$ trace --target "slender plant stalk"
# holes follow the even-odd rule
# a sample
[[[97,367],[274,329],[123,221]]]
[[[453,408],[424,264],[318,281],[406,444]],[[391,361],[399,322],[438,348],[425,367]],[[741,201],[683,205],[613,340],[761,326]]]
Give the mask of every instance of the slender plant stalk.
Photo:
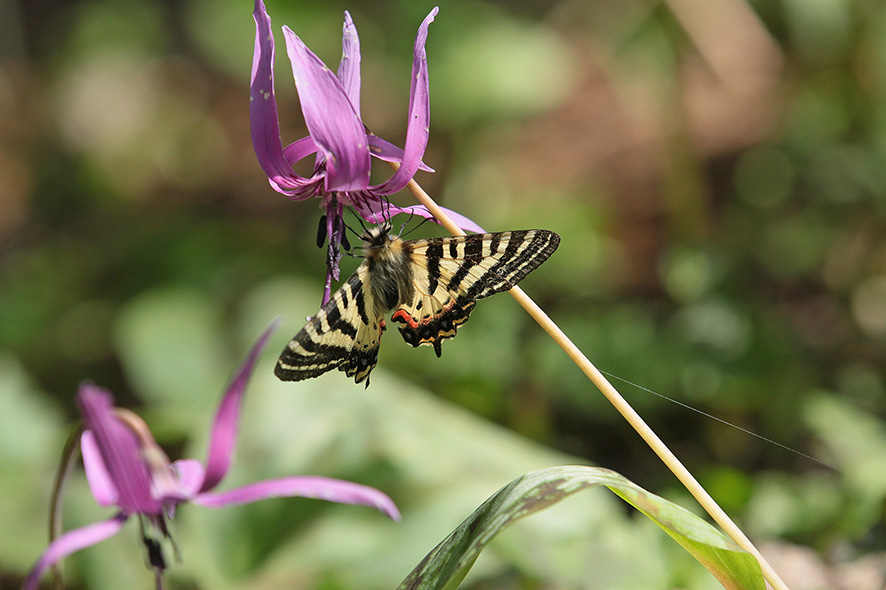
[[[555,341],[637,432],[708,513],[739,546],[754,556],[760,564],[764,577],[775,590],[788,590],[787,586],[748,538],[719,506],[687,469],[595,366],[534,301],[519,288],[515,286],[509,292],[530,315]],[[466,235],[440,208],[434,201],[413,179],[408,186],[420,203],[424,205],[444,227],[454,235]]]
[[[68,438],[64,447],[54,483],[51,500],[49,522],[49,542],[51,543],[60,536],[62,527],[62,501],[67,482],[77,456],[76,452],[77,444],[83,431],[83,425],[76,428]],[[64,586],[59,562],[51,567],[54,583],[56,590],[62,590]]]

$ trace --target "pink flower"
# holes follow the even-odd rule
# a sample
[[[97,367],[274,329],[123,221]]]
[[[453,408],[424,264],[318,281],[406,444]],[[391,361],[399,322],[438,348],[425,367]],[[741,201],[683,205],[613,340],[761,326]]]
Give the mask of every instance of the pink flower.
[[[421,162],[428,142],[430,113],[428,72],[425,46],[429,26],[439,10],[435,7],[420,25],[415,42],[405,145],[404,150],[366,131],[360,115],[360,48],[358,35],[349,13],[345,12],[342,58],[336,75],[286,26],[283,31],[304,118],[310,135],[282,148],[273,78],[274,44],[270,20],[262,0],[256,0],[253,14],[256,24],[256,33],[250,92],[250,118],[253,146],[259,162],[273,189],[295,200],[321,197],[326,213],[321,222],[318,243],[328,236],[327,277],[323,303],[329,299],[332,278],[339,279],[338,265],[344,230],[342,215],[344,206],[350,206],[367,221],[379,223],[398,213],[406,213],[433,218],[424,206],[395,207],[385,197],[403,189],[419,169],[432,171]],[[401,164],[395,173],[381,184],[370,185],[371,156]],[[316,153],[313,175],[306,178],[295,173],[292,168],[293,163]],[[483,231],[475,223],[456,213],[448,213],[467,231]]]
[[[89,383],[81,385],[77,400],[85,422],[80,446],[87,478],[93,496],[100,505],[117,508],[117,513],[110,519],[67,532],[51,542],[32,569],[23,585],[23,590],[35,589],[43,572],[66,556],[104,540],[116,534],[130,517],[139,516],[144,531],[150,530],[152,534],[143,534],[148,556],[160,588],[165,562],[161,542],[170,538],[167,522],[179,504],[190,503],[212,508],[247,503],[273,497],[306,497],[374,507],[395,520],[399,520],[399,512],[390,498],[378,490],[350,482],[316,476],[293,476],[262,481],[227,491],[214,491],[226,474],[231,464],[236,438],[243,395],[258,355],[275,326],[271,326],[259,338],[223,396],[212,425],[208,456],[205,466],[193,458],[171,462],[153,438],[145,423],[131,411],[114,407],[112,395],[107,391]]]

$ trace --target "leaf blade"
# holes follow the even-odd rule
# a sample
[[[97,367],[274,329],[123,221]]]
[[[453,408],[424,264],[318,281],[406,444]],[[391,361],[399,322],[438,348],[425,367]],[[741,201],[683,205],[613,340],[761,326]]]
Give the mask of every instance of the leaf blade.
[[[516,479],[496,492],[424,558],[401,584],[397,590],[454,590],[463,580],[483,549],[497,534],[517,521],[547,508],[578,492],[595,487],[605,486],[652,520],[689,552],[728,590],[760,590],[766,586],[758,563],[754,557],[741,549],[731,540],[705,521],[686,510],[645,490],[619,474],[608,469],[584,466],[561,466],[531,472]]]

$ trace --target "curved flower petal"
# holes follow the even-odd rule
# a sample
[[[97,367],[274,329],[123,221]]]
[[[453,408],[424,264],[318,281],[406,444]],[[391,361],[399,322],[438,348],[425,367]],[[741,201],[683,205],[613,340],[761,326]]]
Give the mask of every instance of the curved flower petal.
[[[221,402],[217,411],[210,434],[210,441],[205,476],[199,488],[200,493],[214,488],[221,481],[230,466],[237,432],[242,397],[258,356],[273,331],[280,323],[279,319],[272,322],[259,337],[247,357],[238,369]]]
[[[310,134],[326,161],[326,183],[325,188],[327,192],[365,189],[369,185],[370,169],[370,159],[365,129],[340,81],[305,44],[285,25],[283,31],[304,118]]]
[[[385,201],[364,199],[359,201],[355,199],[352,206],[362,218],[369,222],[378,224],[398,214],[403,213],[423,217],[439,223],[424,205],[419,205],[400,207],[392,205]],[[448,208],[440,207],[459,227],[465,231],[480,233],[486,233],[483,228],[468,218]]]
[[[312,138],[308,136],[291,143],[283,149],[283,155],[289,165],[291,165],[312,154],[316,153],[318,149]],[[316,178],[311,180],[317,180]]]
[[[280,135],[279,121],[274,89],[273,66],[275,51],[270,19],[262,0],[255,0],[253,16],[256,24],[256,35],[250,87],[250,124],[253,147],[260,165],[267,176],[272,187],[279,192],[291,196],[316,179],[307,179],[295,174],[284,157]]]
[[[430,112],[427,58],[425,47],[429,26],[438,12],[438,7],[434,7],[420,26],[415,41],[409,105],[409,117],[402,164],[392,177],[380,185],[370,187],[371,192],[382,195],[392,194],[402,189],[414,175],[418,169],[428,141]]]
[[[443,207],[439,207],[443,212],[464,231],[479,233],[486,233],[486,230],[472,220],[461,214],[453,210]],[[437,221],[424,205],[415,205],[401,208],[395,208],[398,213],[414,214],[423,217]]]
[[[356,28],[348,11],[345,11],[344,16],[342,47],[342,58],[338,69],[337,76],[345,91],[358,118],[361,118],[360,103],[360,68],[361,56],[359,39]]]
[[[176,475],[176,479],[179,489],[183,496],[189,500],[193,496],[198,494],[205,478],[205,471],[201,463],[194,459],[181,459],[172,463],[172,468]]]
[[[369,134],[367,138],[371,155],[384,161],[391,162],[402,163],[404,156],[404,151],[395,145],[377,136]],[[420,162],[418,168],[423,171],[428,172],[434,172],[434,170],[422,162]]]
[[[340,503],[363,505],[375,508],[387,515],[394,520],[400,520],[400,514],[394,502],[385,494],[371,487],[341,480],[318,476],[293,476],[278,479],[266,480],[224,492],[200,494],[191,501],[196,504],[214,508],[223,506],[249,503],[264,499],[278,497],[303,497],[320,499]]]
[[[80,550],[98,543],[116,534],[128,517],[121,513],[111,519],[70,531],[56,539],[48,546],[29,573],[22,586],[22,590],[29,590],[36,589],[41,575],[49,568],[67,556]]]
[[[102,459],[99,448],[92,431],[86,429],[81,436],[81,453],[88,484],[91,492],[97,503],[102,506],[111,506],[116,505],[119,495],[116,487]]]
[[[151,496],[150,476],[147,467],[141,457],[141,450],[135,435],[114,413],[112,395],[108,392],[89,383],[81,385],[77,398],[86,428],[92,431],[105,468],[118,493],[117,504],[123,512],[129,514],[140,512],[147,514],[160,514],[162,506]]]

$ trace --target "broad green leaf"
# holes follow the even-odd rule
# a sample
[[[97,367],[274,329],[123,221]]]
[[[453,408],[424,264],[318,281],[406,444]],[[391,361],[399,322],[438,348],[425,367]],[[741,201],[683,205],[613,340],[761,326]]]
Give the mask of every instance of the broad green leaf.
[[[562,466],[534,471],[513,481],[492,496],[430,553],[422,561],[400,585],[399,590],[435,589],[452,590],[460,584],[485,546],[500,532],[518,520],[547,508],[577,492],[601,485],[607,487],[656,523],[699,561],[728,589],[762,589],[766,586],[757,560],[706,522],[684,509],[647,491],[611,470],[584,466]]]

